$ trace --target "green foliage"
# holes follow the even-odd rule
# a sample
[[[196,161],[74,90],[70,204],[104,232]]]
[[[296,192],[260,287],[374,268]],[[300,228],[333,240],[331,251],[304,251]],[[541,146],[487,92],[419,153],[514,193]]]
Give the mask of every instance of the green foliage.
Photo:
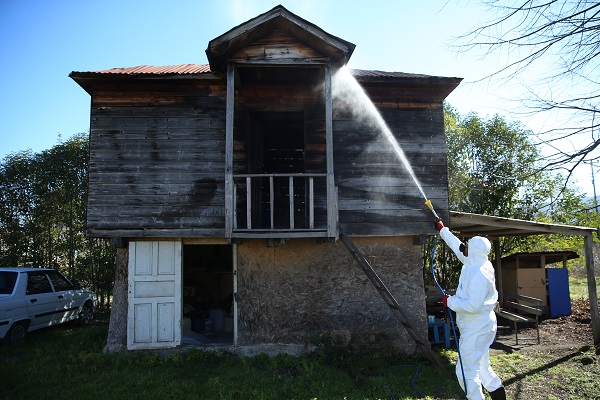
[[[539,152],[530,139],[531,132],[518,122],[509,122],[497,115],[489,119],[483,119],[473,112],[462,118],[452,107],[445,105],[445,118],[448,155],[449,204],[451,210],[550,223],[583,226],[598,226],[599,220],[598,213],[590,211],[578,189],[566,184],[563,176],[542,171],[538,166]],[[541,235],[529,237],[507,237],[500,240],[501,252],[505,256],[515,252],[573,250],[583,255],[583,240],[580,236],[554,235]],[[457,258],[441,243],[436,250],[435,269],[439,283],[446,288],[456,287],[461,266]],[[423,258],[425,266],[424,275],[426,283],[433,284],[430,267],[430,255],[433,248],[433,241],[425,247]],[[582,270],[584,259],[570,260],[569,267],[574,270]]]
[[[497,115],[486,121],[472,112],[465,119],[449,108],[445,119],[450,122],[450,128],[447,132],[448,164],[451,209],[458,211],[501,216],[510,216],[518,202],[519,188],[535,175],[535,163],[538,153],[535,147],[528,139],[529,132],[518,123],[510,123]]]
[[[114,277],[115,260],[114,251],[106,240],[85,238],[85,223],[87,192],[88,139],[86,134],[79,134],[46,150],[35,154],[28,151],[12,154],[4,158],[0,164],[0,266],[30,266],[56,268],[85,286],[99,293],[102,299],[109,299]]]
[[[454,377],[447,377],[423,358],[413,358],[390,351],[386,353],[340,351],[332,341],[324,345],[323,351],[294,356],[284,354],[271,357],[264,354],[248,357],[212,351],[208,349],[179,349],[156,352],[127,352],[111,355],[101,353],[107,331],[106,323],[97,322],[85,327],[65,325],[30,333],[22,345],[16,347],[0,346],[0,391],[3,399],[35,399],[59,396],[66,398],[91,398],[100,395],[104,399],[146,399],[150,398],[191,399],[389,399],[391,389],[397,399],[411,399],[419,397],[411,386],[411,381],[419,369],[414,382],[415,387],[432,398],[459,398],[461,391]],[[441,357],[451,371],[451,359],[456,357],[456,352],[445,350]],[[34,375],[36,384],[31,384]]]
[[[569,291],[571,299],[581,299],[589,301],[589,293],[587,280],[587,276],[575,276],[575,274],[569,274]],[[596,289],[600,288],[599,284]]]
[[[0,346],[0,391],[2,399],[88,398],[119,399],[316,399],[389,399],[391,390],[397,400],[421,398],[410,385],[414,377],[414,387],[431,399],[457,399],[462,393],[455,376],[447,377],[423,358],[415,358],[393,352],[379,353],[354,352],[326,349],[326,358],[317,352],[298,356],[282,355],[271,357],[264,354],[248,357],[216,352],[209,349],[184,348],[157,352],[126,352],[111,355],[102,353],[108,327],[104,321],[83,327],[67,324],[30,333],[20,346]],[[551,391],[559,398],[596,398],[598,383],[597,366],[593,363],[594,349],[589,346],[557,353],[547,351],[495,353],[491,356],[492,365],[504,381],[510,394],[521,393],[523,388],[552,387],[539,393],[540,397]],[[434,348],[451,374],[457,359],[456,350]]]

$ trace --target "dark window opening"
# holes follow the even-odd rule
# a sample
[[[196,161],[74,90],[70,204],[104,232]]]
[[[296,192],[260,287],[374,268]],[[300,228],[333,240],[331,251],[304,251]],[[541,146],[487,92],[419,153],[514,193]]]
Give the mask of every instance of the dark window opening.
[[[291,180],[289,174],[304,174],[305,169],[304,112],[252,112],[250,118],[250,130],[248,140],[248,174],[285,174],[273,178],[272,185],[269,177],[252,179],[252,222],[253,228],[270,228],[272,222],[274,228],[289,228],[291,223],[290,208],[293,204],[293,220],[295,227],[303,227],[306,223],[306,192],[307,188],[306,179],[300,176],[294,176]],[[273,219],[271,222],[271,203],[273,203]],[[290,201],[290,193],[293,193],[293,202]]]

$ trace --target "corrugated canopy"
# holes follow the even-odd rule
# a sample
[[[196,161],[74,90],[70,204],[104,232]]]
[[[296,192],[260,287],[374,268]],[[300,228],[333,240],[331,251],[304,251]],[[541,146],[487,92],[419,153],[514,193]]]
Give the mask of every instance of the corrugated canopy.
[[[492,237],[494,238],[508,236],[523,236],[549,234],[564,234],[584,236],[590,235],[598,229],[594,228],[536,222],[507,218],[452,211],[450,213],[450,224],[449,228],[454,232],[464,236],[474,236],[478,235]]]
[[[552,264],[578,258],[580,257],[575,251],[554,251],[552,252],[521,252],[512,254],[501,258],[502,264],[518,260],[530,263],[537,263],[540,268],[542,258],[545,264]]]

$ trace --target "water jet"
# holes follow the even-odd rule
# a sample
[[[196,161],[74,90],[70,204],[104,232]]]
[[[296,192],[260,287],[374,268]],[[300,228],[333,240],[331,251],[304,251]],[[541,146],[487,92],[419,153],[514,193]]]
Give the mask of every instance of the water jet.
[[[367,94],[358,82],[353,76],[349,68],[346,65],[337,71],[333,78],[333,97],[347,103],[352,114],[360,120],[368,122],[380,132],[390,144],[396,155],[401,162],[415,184],[423,198],[428,201],[423,189],[406,155],[378,110]]]

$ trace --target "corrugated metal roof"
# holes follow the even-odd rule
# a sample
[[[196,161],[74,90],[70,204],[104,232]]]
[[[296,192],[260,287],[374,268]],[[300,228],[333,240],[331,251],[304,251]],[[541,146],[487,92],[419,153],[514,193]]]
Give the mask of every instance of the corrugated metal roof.
[[[128,75],[148,74],[155,75],[160,75],[173,74],[177,75],[211,73],[209,64],[180,64],[182,65],[162,66],[153,66],[143,65],[134,67],[122,68],[114,68],[106,70],[92,71],[92,73],[103,74]]]
[[[391,72],[375,70],[371,70],[351,69],[350,71],[354,77],[358,79],[363,78],[426,78],[437,78],[434,76],[421,74],[417,74],[400,72]]]
[[[181,75],[194,74],[211,73],[210,64],[180,64],[182,65],[162,66],[153,66],[145,65],[123,68],[114,68],[106,70],[92,71],[88,73],[95,74],[128,75],[137,75],[141,74],[156,75]],[[391,72],[372,70],[351,69],[352,75],[358,79],[394,79],[403,78],[432,78],[432,76],[420,74],[415,74],[399,72]]]

